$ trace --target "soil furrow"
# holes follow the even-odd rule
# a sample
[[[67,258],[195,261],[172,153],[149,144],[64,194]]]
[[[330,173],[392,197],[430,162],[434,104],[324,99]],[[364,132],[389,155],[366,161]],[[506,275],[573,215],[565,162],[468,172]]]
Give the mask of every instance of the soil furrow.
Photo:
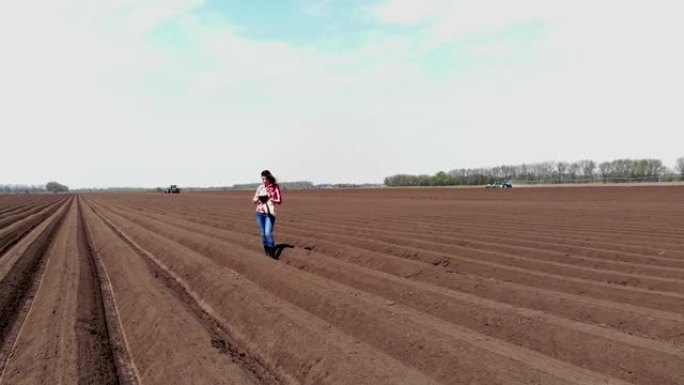
[[[29,216],[39,212],[46,208],[59,203],[60,202],[47,202],[49,203],[44,203],[30,206],[30,207],[20,212],[4,217],[0,221],[0,230]]]
[[[62,204],[63,211],[45,228],[37,239],[31,243],[18,260],[14,263],[9,272],[0,282],[0,381],[4,372],[5,366],[14,346],[15,340],[30,309],[33,299],[38,288],[47,262],[46,256],[65,218],[69,208],[73,203],[73,198]]]
[[[512,342],[557,358],[562,358],[575,364],[593,369],[604,367],[616,367],[631,360],[628,365],[641,375],[641,382],[657,373],[666,371],[674,376],[679,364],[684,358],[684,351],[669,344],[643,338],[637,338],[605,328],[569,322],[563,319],[487,301],[483,299],[455,293],[444,293],[438,289],[418,285],[413,282],[376,274],[371,271],[346,264],[319,255],[303,254],[299,249],[287,253],[286,261],[292,262],[298,267],[321,275],[325,278],[355,287],[369,293],[374,293],[394,302],[404,304],[423,312],[462,325],[493,337]],[[214,238],[221,236],[217,233],[187,227],[183,230],[209,235]],[[672,364],[669,369],[658,369],[654,372],[649,372],[650,368],[668,361]],[[229,239],[232,244],[249,247],[251,240]],[[159,233],[159,229],[147,220],[140,224]],[[548,336],[554,336],[554,342],[549,344]],[[174,226],[174,220],[158,223],[169,223]],[[575,346],[574,341],[586,341]],[[635,369],[643,364],[643,369]],[[627,376],[631,381],[635,376]]]
[[[238,364],[255,377],[255,383],[266,384],[285,384],[287,381],[276,373],[257,357],[253,355],[243,347],[239,345],[239,341],[219,322],[207,312],[168,269],[159,264],[157,260],[140,248],[108,221],[94,210],[95,214],[99,216],[108,226],[116,234],[142,258],[154,276],[161,279],[164,283],[199,321],[210,334],[212,345],[222,353],[227,354]]]
[[[352,247],[317,241],[314,251],[308,251],[313,257],[320,254],[406,279],[422,282],[446,291],[454,290],[458,292],[470,293],[494,300],[552,313],[575,320],[600,325],[608,325],[624,332],[670,341],[684,342],[684,334],[679,326],[684,320],[683,315],[635,306],[560,292],[523,286],[510,282],[504,282],[490,278],[475,277],[463,274],[449,267],[436,266],[377,253],[358,251]],[[223,230],[219,232],[213,228],[200,225],[185,225],[177,218],[172,219],[160,217],[163,223],[170,223],[187,231],[193,231],[248,247],[258,242],[256,235],[245,238],[245,234],[236,234]],[[293,244],[305,247],[312,245],[289,237]]]
[[[367,293],[352,294],[354,299],[350,301],[350,288],[330,283],[321,287],[320,278],[294,271],[283,270],[279,275],[265,272],[254,273],[263,270],[253,266],[258,265],[258,259],[248,258],[237,259],[217,251],[228,249],[228,245],[194,233],[191,238],[181,236],[177,237],[162,229],[163,225],[154,226],[148,222],[144,227],[155,233],[171,239],[198,252],[217,256],[213,258],[234,269],[273,293],[333,323],[348,333],[355,335],[384,350],[389,354],[396,354],[396,358],[409,365],[415,365],[425,371],[436,372],[440,381],[447,381],[445,369],[427,357],[434,357],[437,353],[433,348],[426,345],[422,336],[411,334],[404,337],[405,342],[413,346],[423,346],[424,360],[419,363],[399,352],[392,350],[397,338],[392,332],[378,329],[374,331],[368,330],[359,325],[375,325],[381,329],[378,319],[385,319],[375,314],[379,302],[384,301]],[[488,362],[510,362],[523,353],[530,359],[520,364],[530,367],[524,369],[530,376],[545,376],[549,374],[555,377],[569,380],[565,369],[560,369],[564,364],[554,361],[555,370],[547,372],[542,362],[551,359],[532,351],[520,352],[514,347],[496,339],[490,340],[485,345],[475,342],[483,340],[481,335],[456,325],[438,320],[425,314],[397,305],[389,316],[395,328],[421,329],[425,332],[449,344],[451,348],[440,347],[442,360],[457,362],[464,367],[477,371],[478,363],[456,359],[451,349],[469,349],[473,357],[480,357]],[[651,368],[655,371],[649,373],[647,368],[630,376],[618,371],[609,374],[625,379],[634,378],[641,382],[659,369]],[[332,298],[336,298],[340,310],[336,313],[330,312],[329,307],[332,302]],[[287,274],[298,285],[290,285],[283,279]],[[592,381],[598,381],[599,374],[587,371],[584,377],[598,376]],[[679,362],[677,358],[664,359],[660,362]],[[573,369],[577,373],[582,373],[578,366]],[[238,251],[236,247],[232,246],[233,253]],[[503,368],[499,367],[499,372],[503,373]],[[224,255],[219,259],[218,254]],[[545,381],[551,381],[549,377]],[[502,354],[497,358],[493,357]]]
[[[331,231],[327,228],[321,228],[320,223],[316,226],[307,227],[303,224],[294,225],[284,224],[290,234],[301,230],[303,234],[327,234],[331,236],[352,236],[368,240],[381,240],[387,243],[402,244],[420,247],[424,249],[445,250],[450,247],[454,250],[464,250],[464,253],[483,252],[505,253],[510,256],[560,264],[578,268],[585,267],[612,273],[624,273],[643,277],[684,279],[684,260],[650,257],[646,257],[639,255],[630,255],[626,253],[607,253],[601,250],[575,247],[558,251],[551,250],[540,247],[518,246],[512,246],[506,242],[498,243],[483,241],[486,237],[476,235],[469,238],[461,237],[442,237],[428,236],[418,233],[403,233],[391,232],[386,229],[364,231],[352,227]],[[582,250],[590,252],[590,256],[583,256]],[[601,256],[593,256],[597,251]],[[640,262],[630,262],[636,260]]]
[[[22,220],[0,230],[0,258],[2,258],[7,251],[16,244],[27,234],[51,215],[64,203],[62,202],[52,205],[40,212],[27,217]]]
[[[60,198],[38,199],[29,199],[28,197],[24,197],[23,199],[19,201],[7,206],[3,209],[0,209],[0,219],[4,219],[7,215],[12,215],[26,209],[45,203],[53,203],[57,202]]]
[[[137,246],[153,259],[160,257],[165,261],[157,260],[158,265],[168,270],[196,301],[223,326],[228,328],[248,351],[254,350],[254,354],[276,370],[281,370],[292,379],[290,383],[315,384],[333,382],[356,384],[433,384],[439,383],[358,341],[305,312],[288,304],[260,289],[241,276],[209,261],[206,257],[187,250],[183,246],[166,243],[155,244],[149,252]],[[121,233],[135,243],[142,242],[148,245],[148,239],[157,238],[154,234],[146,234],[142,240],[138,235],[137,228],[126,227],[127,234]],[[112,218],[107,214],[105,222]],[[112,224],[116,229],[120,224]]]
[[[462,274],[513,282],[540,289],[547,288],[571,294],[578,293],[596,298],[654,308],[666,311],[674,311],[684,308],[684,298],[674,293],[663,293],[590,280],[537,272],[512,266],[495,264],[485,261],[457,256],[446,257],[433,253],[426,254],[423,250],[414,249],[408,252],[399,247],[379,246],[372,242],[343,242],[333,238],[327,241],[327,237],[310,233],[310,237],[296,238],[289,236],[287,240],[296,245],[304,246],[311,245],[311,239],[316,239],[317,250],[321,250],[321,246],[327,244],[332,246],[326,248],[331,255],[357,263],[375,255],[386,260],[383,266],[400,263],[400,261],[416,261],[422,263],[424,267],[409,271],[405,271],[404,275],[410,276],[427,268],[435,266],[440,267],[448,272],[458,272]],[[341,250],[353,250],[350,254],[342,253]],[[283,232],[289,234],[289,228]]]
[[[611,262],[605,259],[613,259],[618,262],[631,262],[652,264],[667,267],[684,267],[684,260],[680,258],[670,258],[661,256],[673,254],[663,253],[662,247],[655,249],[645,250],[641,248],[637,250],[625,250],[624,244],[615,245],[617,250],[606,247],[598,247],[576,239],[571,241],[563,240],[556,240],[552,243],[553,238],[548,236],[542,237],[537,232],[532,235],[521,236],[519,231],[512,235],[507,235],[505,231],[495,228],[481,229],[473,229],[473,223],[452,229],[444,228],[434,228],[424,229],[414,226],[408,227],[400,226],[400,222],[384,222],[382,227],[354,224],[334,225],[326,224],[325,229],[343,233],[352,234],[360,233],[365,234],[380,233],[438,242],[457,243],[469,242],[485,248],[496,249],[502,247],[509,247],[513,249],[549,252],[555,252],[563,255],[570,254],[588,257],[595,261]],[[304,218],[301,222],[290,220],[306,230],[319,229],[321,224]],[[677,250],[684,255],[680,246]],[[202,217],[212,217],[208,214]],[[236,218],[231,218],[232,223]],[[290,227],[289,223],[285,225]]]
[[[83,216],[81,199],[78,197],[78,228],[77,232],[78,252],[80,266],[79,277],[77,318],[78,368],[79,384],[126,385],[135,385],[139,383],[120,325],[106,272],[98,260]]]
[[[326,384],[479,384],[628,383],[634,385],[684,384],[684,210],[683,187],[482,190],[478,189],[387,189],[331,191],[286,191],[276,228],[277,242],[295,247],[282,249],[279,262],[263,257],[250,192],[159,194],[89,194],[85,211],[111,278],[116,301],[122,310],[122,325],[132,342],[132,353],[150,385],[177,383],[157,365],[172,364],[188,350],[202,356],[214,335],[183,297],[183,292],[234,336],[246,350],[280,373],[289,374],[295,383]],[[182,351],[169,351],[167,343],[179,325],[186,325]],[[187,365],[187,372],[197,373],[216,356],[214,347],[205,358]],[[12,263],[16,252],[4,258]],[[0,278],[5,273],[0,259]]]
[[[494,272],[502,269],[521,272],[535,276],[558,278],[575,282],[585,282],[605,287],[609,287],[619,290],[635,291],[649,295],[660,295],[675,298],[684,298],[677,291],[684,284],[679,280],[643,277],[639,275],[619,274],[598,269],[584,268],[550,262],[536,261],[523,257],[514,256],[501,253],[485,252],[474,250],[450,255],[442,251],[435,251],[433,246],[426,248],[420,248],[410,244],[406,245],[407,241],[398,239],[396,244],[390,242],[340,234],[322,234],[318,232],[310,231],[306,233],[296,231],[286,228],[285,233],[290,234],[294,232],[301,241],[297,244],[307,244],[306,239],[315,239],[335,243],[341,246],[347,246],[368,252],[377,252],[392,255],[396,257],[415,260],[430,264],[441,265],[449,264],[449,261],[460,262],[460,266],[473,266],[482,265],[500,268]],[[493,276],[486,273],[472,273],[485,277]]]
[[[531,241],[518,237],[509,239],[500,235],[496,237],[489,237],[480,233],[465,233],[466,229],[460,227],[450,233],[448,230],[405,228],[397,229],[398,222],[392,222],[384,221],[380,229],[375,225],[348,224],[344,225],[331,224],[329,218],[322,227],[320,221],[304,218],[300,220],[290,220],[283,224],[291,231],[295,229],[305,231],[324,231],[330,234],[362,234],[374,239],[373,234],[387,234],[402,238],[418,239],[439,244],[450,244],[459,246],[472,245],[468,248],[485,251],[497,251],[510,250],[514,253],[528,253],[555,256],[556,260],[571,264],[594,266],[610,266],[618,271],[633,272],[635,267],[645,267],[654,271],[654,274],[662,273],[675,277],[677,273],[667,268],[684,268],[684,259],[663,257],[668,252],[663,253],[662,247],[654,250],[649,254],[620,251],[618,252],[600,248],[569,244]],[[232,223],[245,221],[244,216],[220,216],[214,213],[206,213],[202,218],[214,218]],[[499,229],[494,232],[500,234]],[[658,270],[659,266],[665,269]]]

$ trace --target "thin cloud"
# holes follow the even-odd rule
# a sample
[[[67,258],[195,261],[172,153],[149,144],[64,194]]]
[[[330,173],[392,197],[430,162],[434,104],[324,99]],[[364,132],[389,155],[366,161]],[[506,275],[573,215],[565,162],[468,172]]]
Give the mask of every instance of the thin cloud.
[[[334,11],[335,7],[335,0],[302,0],[301,8],[306,14],[317,17],[323,17],[331,15]]]
[[[253,180],[263,168],[275,169],[283,180],[308,179],[317,182],[354,182],[381,181],[384,176],[398,172],[427,173],[459,167],[528,162],[548,159],[613,158],[628,156],[660,157],[670,164],[680,153],[682,117],[678,105],[680,89],[684,89],[682,53],[677,40],[684,32],[677,19],[679,4],[664,1],[636,4],[580,1],[551,8],[538,1],[389,1],[361,9],[368,32],[357,44],[340,44],[338,49],[295,44],[282,38],[251,40],[238,19],[207,17],[199,0],[167,2],[82,2],[69,9],[56,2],[46,2],[44,12],[34,13],[35,3],[5,2],[0,10],[0,42],[6,51],[0,66],[0,103],[7,108],[0,117],[0,126],[17,145],[2,149],[0,162],[14,165],[0,169],[1,183],[42,183],[53,178],[72,187],[126,185],[223,185]],[[529,23],[539,23],[545,27],[521,34]],[[163,43],[153,37],[165,32]]]

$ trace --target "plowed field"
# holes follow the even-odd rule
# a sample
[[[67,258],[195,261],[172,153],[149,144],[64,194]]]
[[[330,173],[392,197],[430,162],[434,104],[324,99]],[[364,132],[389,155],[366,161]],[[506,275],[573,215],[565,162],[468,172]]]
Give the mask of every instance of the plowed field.
[[[684,187],[648,187],[598,187],[495,190],[473,189],[407,189],[286,191],[276,226],[279,260],[263,256],[250,193],[110,194],[0,197],[0,384],[483,384],[597,385],[601,384],[684,385]]]

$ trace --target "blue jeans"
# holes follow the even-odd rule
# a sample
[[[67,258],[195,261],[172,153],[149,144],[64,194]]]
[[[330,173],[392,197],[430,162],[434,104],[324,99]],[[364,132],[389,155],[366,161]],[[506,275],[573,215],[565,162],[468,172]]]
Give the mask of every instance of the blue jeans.
[[[275,241],[273,232],[276,218],[273,216],[263,213],[257,213],[256,215],[257,223],[261,232],[263,245],[270,247],[275,247]]]

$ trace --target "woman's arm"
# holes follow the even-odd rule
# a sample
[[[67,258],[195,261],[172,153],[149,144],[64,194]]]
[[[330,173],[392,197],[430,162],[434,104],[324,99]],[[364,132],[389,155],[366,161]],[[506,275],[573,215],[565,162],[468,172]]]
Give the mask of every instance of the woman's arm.
[[[259,189],[258,187],[257,190],[256,190],[253,198],[253,202],[254,204],[258,204],[260,201],[258,197]]]
[[[273,189],[273,196],[269,198],[273,201],[273,203],[277,204],[281,204],[282,202],[282,196],[280,188],[277,184]]]

